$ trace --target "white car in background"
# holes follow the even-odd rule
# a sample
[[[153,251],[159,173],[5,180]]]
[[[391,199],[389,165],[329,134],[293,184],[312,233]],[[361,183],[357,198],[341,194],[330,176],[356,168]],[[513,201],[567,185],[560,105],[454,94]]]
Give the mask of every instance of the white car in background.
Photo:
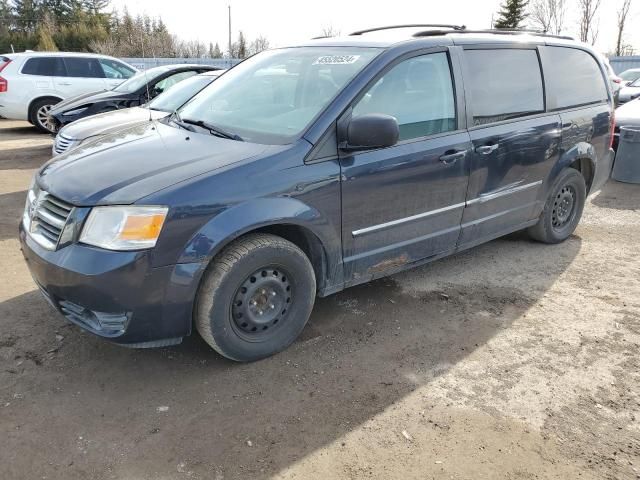
[[[623,86],[626,86],[640,78],[640,68],[631,68],[633,69],[628,69],[620,73],[620,77],[622,81]]]
[[[622,88],[619,93],[619,103],[623,104],[630,101],[640,97],[640,79],[637,80]]]
[[[26,52],[0,55],[0,117],[17,120],[27,120],[43,132],[49,132],[48,124],[49,120],[48,113],[53,106],[64,99],[90,92],[114,88],[137,72],[134,67],[112,57],[87,53],[47,52]]]

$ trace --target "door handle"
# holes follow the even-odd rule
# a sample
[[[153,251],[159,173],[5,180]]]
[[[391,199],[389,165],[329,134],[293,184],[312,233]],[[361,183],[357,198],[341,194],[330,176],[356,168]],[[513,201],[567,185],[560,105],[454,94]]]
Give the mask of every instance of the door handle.
[[[494,151],[498,149],[499,145],[500,144],[495,144],[491,145],[485,145],[476,147],[475,152],[479,154],[486,155],[487,155],[494,152]]]
[[[446,165],[450,165],[454,163],[459,159],[464,158],[468,150],[461,150],[459,151],[450,151],[439,157],[439,159],[442,163]]]
[[[60,84],[59,82],[59,85],[66,86],[70,86],[73,84],[65,82],[61,82]]]

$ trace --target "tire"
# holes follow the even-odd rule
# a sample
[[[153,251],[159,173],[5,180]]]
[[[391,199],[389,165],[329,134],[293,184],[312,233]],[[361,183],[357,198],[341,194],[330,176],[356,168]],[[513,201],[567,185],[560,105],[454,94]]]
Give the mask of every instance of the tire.
[[[216,256],[205,273],[196,298],[194,315],[196,327],[203,339],[220,354],[232,360],[244,362],[258,360],[272,355],[287,348],[301,333],[311,314],[316,294],[316,281],[313,267],[304,252],[294,244],[280,237],[268,234],[251,234],[232,243]]]
[[[552,187],[537,224],[528,229],[529,236],[535,240],[545,243],[554,244],[564,241],[574,232],[580,220],[586,200],[586,186],[584,178],[578,170],[571,168],[567,168],[561,172]]]
[[[46,120],[46,113],[56,104],[60,102],[60,100],[53,98],[42,98],[32,103],[29,112],[29,122],[37,128],[41,132],[50,134],[55,133],[55,127]]]

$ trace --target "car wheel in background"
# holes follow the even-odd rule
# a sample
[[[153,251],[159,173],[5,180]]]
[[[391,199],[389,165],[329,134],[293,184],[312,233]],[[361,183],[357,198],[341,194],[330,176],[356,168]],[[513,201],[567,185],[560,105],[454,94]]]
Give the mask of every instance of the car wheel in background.
[[[230,359],[238,361],[254,361],[274,354],[288,347],[301,333],[312,311],[316,293],[316,282],[313,267],[304,252],[294,244],[278,236],[263,234],[252,234],[238,240],[227,247],[215,258],[205,273],[196,300],[195,324],[202,338],[219,353]]]
[[[49,118],[49,111],[61,100],[54,98],[43,98],[32,103],[29,113],[29,121],[40,131],[44,133],[55,133],[55,124],[52,123]]]

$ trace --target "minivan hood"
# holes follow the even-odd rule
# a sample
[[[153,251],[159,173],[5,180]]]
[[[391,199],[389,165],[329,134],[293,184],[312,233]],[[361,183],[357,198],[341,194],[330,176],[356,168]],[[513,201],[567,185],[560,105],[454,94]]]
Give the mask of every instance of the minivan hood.
[[[83,140],[96,135],[105,134],[139,122],[148,121],[150,117],[155,120],[167,116],[168,112],[156,110],[151,110],[140,107],[133,107],[99,114],[83,118],[73,122],[64,127],[57,133],[69,139],[78,140]]]
[[[111,204],[130,204],[157,191],[193,177],[257,156],[273,147],[252,143],[224,139],[205,133],[195,133],[157,121],[140,123],[113,133],[90,140],[50,160],[38,171],[37,182],[41,188],[63,200],[77,206],[89,206]]]

